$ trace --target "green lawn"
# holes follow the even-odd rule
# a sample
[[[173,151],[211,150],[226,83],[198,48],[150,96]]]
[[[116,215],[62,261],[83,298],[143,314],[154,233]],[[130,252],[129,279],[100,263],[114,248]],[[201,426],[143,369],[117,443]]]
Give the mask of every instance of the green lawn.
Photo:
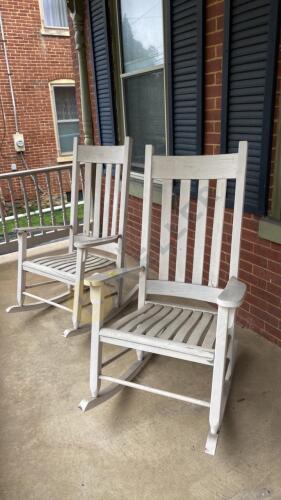
[[[57,225],[63,224],[63,213],[61,209],[55,211],[55,218],[54,223]],[[52,225],[52,221],[50,212],[46,213],[43,213],[43,225],[47,226],[48,225]],[[6,228],[8,233],[13,233],[15,230],[15,225],[14,220],[6,221]],[[26,216],[18,218],[19,227],[26,227],[30,225]],[[30,216],[32,226],[40,226],[40,219],[38,214]],[[78,220],[83,220],[83,213],[84,205],[78,205]],[[66,207],[66,223],[69,224],[70,216],[70,207]],[[1,221],[0,224],[0,237],[3,236],[3,226]]]

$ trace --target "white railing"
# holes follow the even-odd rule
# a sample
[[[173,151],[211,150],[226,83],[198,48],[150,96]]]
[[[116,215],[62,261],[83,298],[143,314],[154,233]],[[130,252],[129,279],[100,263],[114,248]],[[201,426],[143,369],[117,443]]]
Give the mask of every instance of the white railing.
[[[0,174],[0,255],[17,250],[17,241],[16,228],[27,226],[42,226],[46,225],[50,226],[61,225],[62,229],[52,230],[47,232],[39,231],[28,236],[28,246],[31,247],[37,244],[65,237],[69,234],[69,230],[63,226],[69,224],[70,208],[70,204],[66,198],[66,192],[70,193],[71,185],[71,176],[72,164],[63,164],[54,166],[4,173]],[[84,180],[83,169],[81,169],[80,175],[82,192],[84,190]],[[79,205],[83,205],[82,199]]]

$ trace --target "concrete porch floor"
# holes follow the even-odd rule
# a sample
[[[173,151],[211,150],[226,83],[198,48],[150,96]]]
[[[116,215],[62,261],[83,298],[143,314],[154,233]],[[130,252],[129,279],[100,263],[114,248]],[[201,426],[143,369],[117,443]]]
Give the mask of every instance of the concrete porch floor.
[[[111,400],[84,415],[78,408],[79,400],[90,395],[88,382],[90,338],[88,334],[66,340],[60,333],[71,323],[67,312],[52,309],[7,315],[4,309],[15,302],[16,261],[3,263],[0,267],[0,326],[1,348],[0,359],[1,381],[0,436],[0,498],[4,500],[75,500],[79,499],[110,500],[157,499],[252,500],[262,498],[281,500],[281,350],[253,332],[238,328],[239,350],[235,375],[215,458],[203,453],[208,428],[208,413],[206,409],[131,389],[125,389]],[[154,357],[137,379],[142,383],[197,397],[209,398],[211,371],[206,367],[168,359]],[[109,373],[118,373],[132,357],[131,353],[106,369]]]

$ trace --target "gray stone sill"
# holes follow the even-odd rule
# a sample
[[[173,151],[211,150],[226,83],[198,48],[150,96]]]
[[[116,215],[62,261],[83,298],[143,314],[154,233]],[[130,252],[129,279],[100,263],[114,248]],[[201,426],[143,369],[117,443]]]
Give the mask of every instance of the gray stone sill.
[[[144,178],[143,174],[132,172],[130,176],[129,191],[129,195],[142,199],[143,197],[143,188]],[[153,190],[152,197],[153,203],[161,204],[162,196],[162,190],[161,183],[159,182],[154,182],[153,185]]]
[[[66,37],[70,37],[70,33],[69,28],[54,28],[42,27],[40,31],[42,36],[55,36]]]
[[[259,232],[258,230],[259,237],[273,242],[276,243],[281,244],[281,221],[278,221],[267,217],[260,219],[259,226]]]

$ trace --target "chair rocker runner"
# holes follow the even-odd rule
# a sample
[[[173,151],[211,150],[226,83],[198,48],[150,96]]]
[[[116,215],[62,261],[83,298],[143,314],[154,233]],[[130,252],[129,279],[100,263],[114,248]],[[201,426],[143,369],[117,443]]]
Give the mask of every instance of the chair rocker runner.
[[[18,269],[17,292],[17,305],[9,307],[6,312],[13,312],[29,310],[49,306],[54,306],[72,313],[73,328],[64,331],[64,335],[91,330],[89,324],[81,325],[81,311],[83,303],[84,279],[84,274],[112,266],[120,269],[124,264],[124,242],[129,179],[131,160],[132,140],[127,137],[123,146],[100,146],[78,145],[77,139],[74,140],[72,175],[70,225],[65,227],[69,227],[69,253],[27,259],[27,234],[35,231],[57,229],[63,226],[26,227],[18,229]],[[46,277],[48,281],[41,282],[39,286],[49,283],[53,280],[66,284],[67,288],[65,293],[49,299],[42,298],[25,290],[38,285],[26,285],[26,273],[31,273]],[[78,198],[80,171],[84,164],[84,201],[83,234],[78,234]],[[127,298],[123,298],[121,282],[111,296],[115,296],[116,310],[125,305],[136,290],[133,290]],[[73,296],[73,308],[69,308],[59,303]],[[25,297],[36,298],[36,302],[25,304]],[[104,196],[103,193],[103,178],[104,180]]]
[[[171,157],[154,156],[152,146],[146,146],[142,231],[140,268],[116,270],[113,276],[106,272],[88,278],[93,309],[91,344],[90,383],[92,399],[81,401],[80,408],[84,411],[98,405],[113,396],[124,386],[132,387],[203,406],[209,408],[209,430],[205,451],[214,455],[227,399],[234,365],[235,346],[234,337],[235,312],[242,302],[247,287],[237,280],[244,196],[247,155],[247,142],[239,142],[239,153],[213,156]],[[207,365],[213,368],[211,395],[209,402],[139,384],[132,381],[147,362],[152,353]],[[113,279],[117,281],[136,269],[139,273],[138,309],[109,324],[103,321],[103,303],[104,285]],[[148,279],[152,198],[152,183],[154,179],[162,181],[162,201],[159,272],[158,280]],[[104,375],[102,371],[102,347],[104,343],[134,349],[137,353],[137,359],[127,371],[118,378]],[[221,266],[226,277],[226,264],[221,262],[221,254],[223,238],[226,189],[228,179],[235,179],[235,194],[228,280],[224,289],[218,287]],[[169,267],[170,257],[172,196],[174,180],[180,181],[180,191],[178,211],[178,230],[176,254],[175,279],[170,281]],[[190,225],[194,229],[188,213],[196,209],[196,219],[193,248],[187,248]],[[198,191],[197,200],[190,200],[191,180],[198,180]],[[105,389],[100,387],[102,381],[112,382]],[[186,263],[192,263],[192,273],[186,271]],[[209,259],[208,275],[202,271]],[[209,247],[207,253],[206,234],[208,229]],[[186,274],[190,279],[186,283]]]

